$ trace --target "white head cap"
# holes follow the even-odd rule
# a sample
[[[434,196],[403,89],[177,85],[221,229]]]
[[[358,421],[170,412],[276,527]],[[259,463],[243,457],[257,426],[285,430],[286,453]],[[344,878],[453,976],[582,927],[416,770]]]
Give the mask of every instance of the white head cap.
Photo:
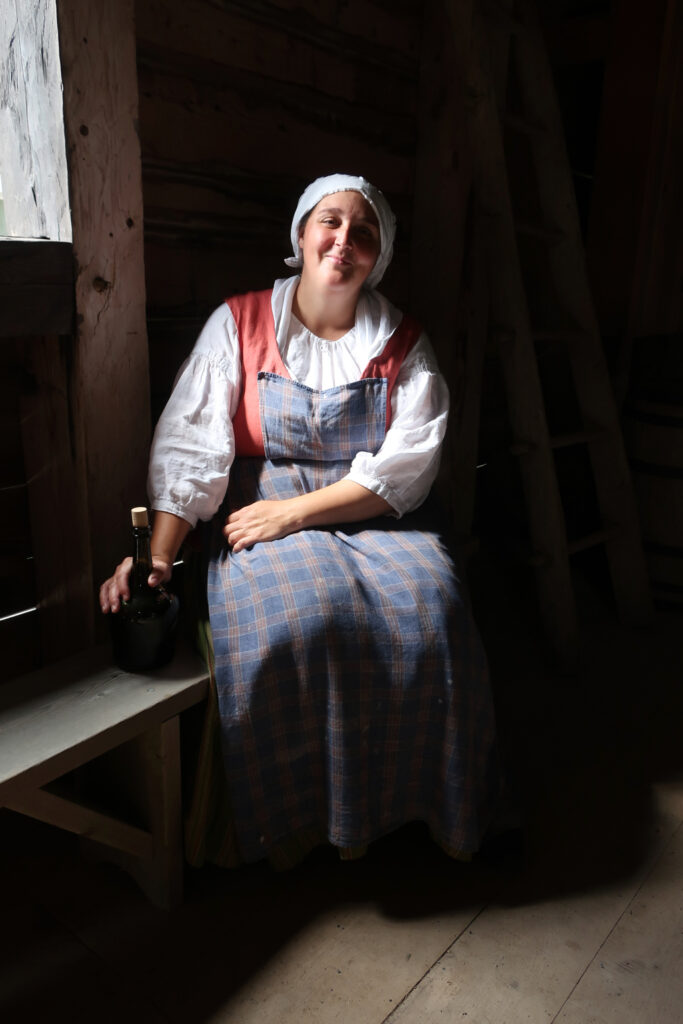
[[[358,191],[372,207],[377,217],[380,233],[380,252],[374,267],[365,282],[366,286],[373,288],[378,284],[391,260],[396,227],[396,219],[387,201],[382,192],[362,177],[343,174],[334,174],[317,179],[306,188],[299,200],[292,222],[290,234],[294,256],[286,258],[284,262],[291,267],[300,268],[303,262],[299,243],[300,225],[304,217],[327,195],[345,191]]]

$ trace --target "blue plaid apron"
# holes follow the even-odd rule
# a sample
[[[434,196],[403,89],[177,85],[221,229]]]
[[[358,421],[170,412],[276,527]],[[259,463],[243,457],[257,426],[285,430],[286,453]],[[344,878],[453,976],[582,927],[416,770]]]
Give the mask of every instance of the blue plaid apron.
[[[426,821],[434,838],[453,854],[466,856],[476,850],[489,818],[497,780],[494,747],[494,720],[484,652],[451,559],[439,537],[411,525],[409,516],[399,521],[384,517],[344,526],[306,530],[233,554],[220,531],[229,510],[263,499],[287,498],[344,478],[357,451],[377,452],[386,433],[386,380],[368,379],[320,392],[274,374],[259,373],[258,388],[266,458],[236,458],[225,503],[214,522],[208,576],[208,594],[224,761],[237,839],[244,860],[256,860],[296,834],[317,833],[338,847],[360,847],[410,821]]]

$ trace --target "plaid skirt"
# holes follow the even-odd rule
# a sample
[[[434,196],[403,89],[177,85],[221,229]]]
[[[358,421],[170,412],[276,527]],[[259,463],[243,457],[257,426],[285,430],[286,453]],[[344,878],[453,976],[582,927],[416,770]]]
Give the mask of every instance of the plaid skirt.
[[[426,821],[435,840],[451,854],[467,858],[476,850],[489,821],[498,787],[494,718],[485,654],[453,562],[438,534],[417,528],[409,516],[399,521],[387,518],[333,528],[307,530],[233,554],[220,531],[229,509],[255,501],[296,495],[340,479],[343,467],[334,463],[243,458],[235,461],[225,506],[214,521],[209,557],[208,594],[220,738],[233,842],[242,861],[260,860],[297,837],[315,837],[348,851],[357,849],[408,822]]]

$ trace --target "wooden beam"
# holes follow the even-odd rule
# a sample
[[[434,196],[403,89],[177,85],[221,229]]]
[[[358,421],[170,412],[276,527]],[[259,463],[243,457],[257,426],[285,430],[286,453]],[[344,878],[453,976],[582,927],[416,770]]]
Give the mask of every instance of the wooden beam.
[[[295,11],[287,0],[287,12],[273,5],[246,2],[240,5],[213,0],[188,0],[174,7],[172,19],[168,17],[168,0],[148,0],[135,8],[138,57],[147,63],[154,50],[166,55],[167,65],[183,57],[186,65],[190,58],[208,74],[225,77],[225,84],[242,82],[243,91],[251,93],[260,77],[274,98],[282,87],[291,93],[298,87],[305,109],[311,102],[330,103],[333,109],[346,102],[361,116],[368,110],[398,114],[412,113],[418,62],[417,55],[406,46],[406,37],[412,37],[412,50],[416,49],[420,33],[412,30],[419,17],[390,16],[384,24],[373,25],[367,0],[355,0],[354,33],[344,31],[343,24],[349,25],[349,6],[333,2],[337,11],[324,22],[320,4],[305,0],[310,10],[307,15],[298,2]],[[233,127],[226,141],[235,136]]]
[[[273,90],[272,68],[246,69],[229,65],[209,62],[202,56],[147,43],[138,45],[138,71],[143,84],[153,85],[153,90],[145,89],[145,103],[150,107],[155,101],[176,102],[180,106],[187,106],[188,95],[192,95],[192,109],[204,111],[199,130],[206,130],[206,116],[212,111],[220,117],[220,111],[232,110],[237,118],[246,107],[250,118],[267,117],[264,130],[272,146],[272,130],[275,125],[289,136],[304,122],[310,132],[330,132],[378,147],[395,157],[413,156],[415,129],[414,107],[415,93],[413,83],[402,91],[403,104],[396,110],[386,104],[378,108],[374,95],[362,104],[353,98],[339,98],[321,91],[312,84],[305,85],[285,80],[278,82],[277,92]],[[272,175],[272,166],[263,159],[260,172],[267,168]],[[311,146],[317,144],[312,135]]]
[[[388,22],[385,18],[380,38],[370,39],[353,32],[345,31],[339,24],[327,25],[319,18],[319,4],[299,3],[295,6],[288,1],[273,3],[266,0],[210,0],[210,4],[226,13],[234,14],[286,36],[306,42],[318,50],[335,55],[341,51],[351,56],[354,64],[364,63],[392,73],[400,73],[410,78],[414,72],[414,66],[402,45],[396,45],[395,39],[387,37]],[[357,10],[356,29],[362,16],[367,16],[367,12]],[[372,6],[366,2],[363,8]]]
[[[0,244],[0,337],[52,334],[71,334],[73,327],[73,257],[72,244],[65,242],[1,239]]]
[[[81,461],[81,477],[87,497],[93,568],[93,587],[110,572],[128,549],[126,508],[145,501],[145,482],[150,428],[148,356],[145,316],[142,197],[139,141],[137,131],[138,103],[133,0],[59,0],[58,12],[76,273],[75,291],[78,334],[75,347],[72,383],[75,446]]]

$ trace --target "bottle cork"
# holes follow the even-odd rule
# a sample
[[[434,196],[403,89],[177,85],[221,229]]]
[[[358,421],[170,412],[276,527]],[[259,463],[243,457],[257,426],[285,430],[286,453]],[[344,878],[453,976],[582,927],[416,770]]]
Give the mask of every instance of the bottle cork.
[[[148,512],[146,507],[135,507],[131,509],[131,518],[133,527],[146,527],[149,525],[148,516]]]

